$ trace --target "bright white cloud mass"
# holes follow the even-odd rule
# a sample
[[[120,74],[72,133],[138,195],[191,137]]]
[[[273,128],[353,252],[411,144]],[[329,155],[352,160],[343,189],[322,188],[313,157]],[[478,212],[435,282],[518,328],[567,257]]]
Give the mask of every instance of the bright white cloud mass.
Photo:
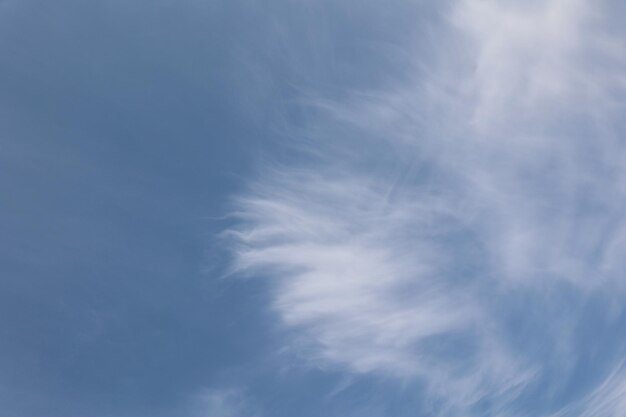
[[[285,343],[300,361],[354,375],[374,375],[403,382],[420,381],[421,395],[437,404],[433,416],[622,416],[626,414],[626,369],[622,363],[626,338],[610,329],[623,314],[626,295],[626,147],[623,122],[626,82],[626,49],[622,8],[616,2],[572,0],[530,1],[458,0],[439,4],[439,26],[416,32],[402,47],[410,59],[402,75],[336,99],[306,91],[299,104],[309,112],[304,128],[281,124],[292,160],[262,164],[259,178],[234,200],[234,214],[239,221],[226,235],[233,249],[235,271],[268,279],[272,287],[271,307],[289,336]],[[424,37],[434,44],[424,52]]]

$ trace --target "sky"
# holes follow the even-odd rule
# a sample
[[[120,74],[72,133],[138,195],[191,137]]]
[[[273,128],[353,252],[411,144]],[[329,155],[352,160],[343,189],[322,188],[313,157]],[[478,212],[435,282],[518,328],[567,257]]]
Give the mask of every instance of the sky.
[[[387,0],[151,0],[0,0],[0,415],[10,417],[616,417],[626,416],[626,20],[626,3],[616,0]]]

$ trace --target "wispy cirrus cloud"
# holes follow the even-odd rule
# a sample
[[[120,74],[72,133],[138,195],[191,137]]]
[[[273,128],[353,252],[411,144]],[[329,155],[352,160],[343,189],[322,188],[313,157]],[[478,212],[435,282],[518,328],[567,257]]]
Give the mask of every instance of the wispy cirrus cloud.
[[[626,410],[626,376],[624,372],[623,362],[617,364],[614,368],[596,387],[583,397],[566,406],[550,417],[567,417],[571,416],[590,417],[604,416],[611,417],[615,417],[623,415]]]
[[[441,49],[418,55],[401,83],[365,93],[357,91],[344,101],[312,100],[313,113],[302,149],[311,156],[266,170],[235,203],[239,226],[229,231],[237,271],[266,276],[273,281],[273,307],[285,327],[294,330],[306,358],[353,373],[372,373],[425,381],[429,395],[442,400],[441,415],[479,415],[487,401],[492,412],[513,416],[525,411],[524,398],[538,387],[550,387],[551,397],[542,398],[544,416],[552,413],[581,357],[576,319],[588,294],[603,292],[616,320],[624,313],[611,294],[622,294],[626,228],[622,214],[626,205],[626,165],[621,123],[624,101],[624,36],[609,24],[610,2],[591,3],[574,0],[542,2],[505,2],[485,0],[459,0],[442,10],[446,26],[436,30]],[[518,340],[515,325],[523,329],[525,340]]]

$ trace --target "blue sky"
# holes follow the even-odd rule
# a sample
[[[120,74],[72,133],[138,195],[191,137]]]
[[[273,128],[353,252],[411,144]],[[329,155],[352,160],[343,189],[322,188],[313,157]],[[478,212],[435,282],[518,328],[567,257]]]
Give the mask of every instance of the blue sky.
[[[618,1],[393,0],[384,2],[344,0],[158,0],[154,1],[0,0],[0,414],[10,417],[320,417],[543,417],[614,417],[626,415],[626,280],[626,153],[624,116],[626,100],[626,6]]]

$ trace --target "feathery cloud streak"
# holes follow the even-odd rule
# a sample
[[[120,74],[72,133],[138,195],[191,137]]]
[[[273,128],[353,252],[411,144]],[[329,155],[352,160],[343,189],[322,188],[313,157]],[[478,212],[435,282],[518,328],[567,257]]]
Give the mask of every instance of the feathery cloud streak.
[[[443,9],[445,27],[436,29],[440,48],[428,54],[416,53],[415,65],[396,86],[355,93],[343,101],[312,100],[312,120],[300,148],[311,156],[276,168],[265,167],[264,175],[235,201],[240,226],[230,231],[237,271],[269,277],[273,283],[273,306],[285,327],[294,330],[306,358],[350,372],[392,375],[402,380],[417,378],[427,383],[427,395],[443,401],[441,415],[477,415],[487,402],[492,413],[506,416],[529,412],[524,400],[532,391],[545,390],[537,414],[567,413],[569,380],[581,366],[583,352],[594,347],[577,345],[581,331],[576,321],[592,296],[602,298],[603,324],[623,318],[618,296],[623,294],[626,188],[625,152],[621,137],[625,82],[623,33],[609,21],[612,3],[557,0],[546,2],[510,2],[483,0],[460,0]],[[592,382],[607,377],[605,384],[613,384],[612,363],[604,362],[591,382],[579,382],[579,389],[593,391]],[[618,415],[623,391],[605,387],[613,415]],[[612,354],[626,346],[626,340],[613,340]],[[590,400],[588,411],[599,405]]]

